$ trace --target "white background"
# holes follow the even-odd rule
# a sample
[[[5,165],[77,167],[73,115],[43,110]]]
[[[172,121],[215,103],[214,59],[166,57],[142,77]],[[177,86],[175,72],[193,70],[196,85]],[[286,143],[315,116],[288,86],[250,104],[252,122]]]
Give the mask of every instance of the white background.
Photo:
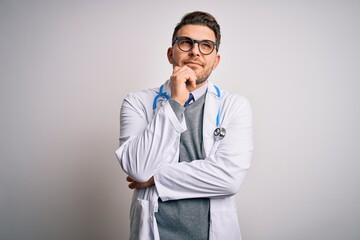
[[[31,239],[38,240],[77,239],[127,239],[129,231],[129,207],[131,194],[114,153],[118,146],[119,126],[119,109],[123,98],[130,91],[158,86],[167,79],[171,72],[171,67],[166,58],[166,50],[170,45],[173,28],[185,13],[195,10],[208,11],[217,17],[222,29],[221,62],[212,79],[219,87],[243,94],[251,101],[254,112],[255,149],[252,168],[237,198],[240,223],[244,240],[295,240],[299,239],[360,240],[360,123],[360,2],[347,0],[281,1],[250,0],[230,1],[154,1],[70,1],[0,0],[0,140],[0,239],[8,240]]]

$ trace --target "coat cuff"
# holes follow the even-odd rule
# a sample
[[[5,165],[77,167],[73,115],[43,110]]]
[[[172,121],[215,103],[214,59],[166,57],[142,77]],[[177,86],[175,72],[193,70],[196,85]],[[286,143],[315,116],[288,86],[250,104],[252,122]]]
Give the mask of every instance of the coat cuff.
[[[185,118],[180,116],[180,120],[177,116],[169,102],[169,100],[163,107],[160,111],[162,110],[165,115],[169,117],[171,123],[175,130],[181,133],[187,130],[187,126],[186,123]]]
[[[161,177],[158,173],[154,174],[153,179],[154,177],[155,186],[157,190],[159,198],[161,198],[162,201],[167,201],[171,199],[165,196],[169,196],[168,195],[166,192],[166,188],[162,186],[161,181]]]

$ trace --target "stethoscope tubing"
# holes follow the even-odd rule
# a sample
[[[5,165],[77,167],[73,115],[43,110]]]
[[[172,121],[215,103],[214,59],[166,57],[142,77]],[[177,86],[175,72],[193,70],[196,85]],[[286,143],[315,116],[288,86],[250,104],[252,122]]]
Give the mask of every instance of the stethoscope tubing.
[[[215,140],[220,140],[224,138],[226,134],[226,129],[221,127],[220,126],[221,107],[220,105],[219,107],[216,118],[216,128],[214,131],[214,136]],[[164,85],[161,85],[159,91],[159,92],[155,97],[153,103],[153,110],[155,110],[157,106],[157,102],[160,97],[163,97],[167,99],[167,100],[171,97],[165,92],[163,92],[163,89]],[[215,88],[217,93],[217,97],[220,98],[221,98],[221,96],[220,89],[216,86],[214,85]]]

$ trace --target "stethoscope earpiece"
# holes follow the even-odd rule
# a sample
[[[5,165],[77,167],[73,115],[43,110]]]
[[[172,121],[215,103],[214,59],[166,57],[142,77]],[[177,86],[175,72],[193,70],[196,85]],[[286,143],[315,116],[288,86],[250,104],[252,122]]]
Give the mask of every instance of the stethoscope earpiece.
[[[215,140],[220,140],[224,138],[226,134],[226,129],[222,127],[219,128],[219,127],[215,129],[214,132],[214,136]]]

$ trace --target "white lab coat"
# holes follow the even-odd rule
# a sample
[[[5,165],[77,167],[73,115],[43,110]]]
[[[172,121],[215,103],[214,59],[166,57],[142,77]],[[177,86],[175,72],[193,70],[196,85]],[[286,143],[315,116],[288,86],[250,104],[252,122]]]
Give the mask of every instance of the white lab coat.
[[[205,104],[203,123],[203,146],[206,156],[205,160],[179,163],[179,148],[180,134],[186,130],[185,118],[178,120],[166,98],[158,98],[156,111],[152,109],[155,96],[159,93],[159,88],[130,93],[124,101],[121,110],[120,148],[116,152],[117,157],[124,171],[136,181],[143,182],[154,176],[155,186],[144,189],[134,190],[130,213],[131,219],[131,231],[130,240],[159,240],[159,235],[155,217],[157,210],[159,196],[163,201],[190,198],[210,198],[210,225],[209,240],[237,240],[241,239],[234,196],[240,187],[250,166],[253,147],[252,132],[252,117],[251,108],[247,99],[239,95],[229,93],[222,91],[219,99],[213,84],[209,81]],[[221,140],[215,141],[213,133],[216,127],[216,116],[221,105],[221,127],[226,128],[226,136]],[[164,85],[164,92],[170,93],[169,80]]]

